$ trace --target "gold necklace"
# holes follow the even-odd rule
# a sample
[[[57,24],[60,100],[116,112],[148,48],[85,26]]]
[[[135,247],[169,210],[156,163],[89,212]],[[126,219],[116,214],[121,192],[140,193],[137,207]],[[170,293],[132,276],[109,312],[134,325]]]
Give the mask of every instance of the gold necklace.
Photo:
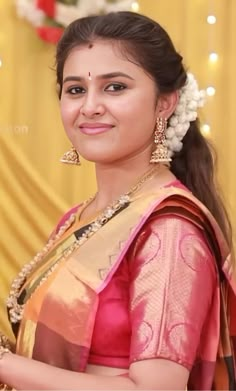
[[[126,193],[122,195],[102,212],[88,227],[83,233],[81,237],[77,238],[64,252],[62,257],[52,265],[44,275],[37,286],[36,289],[46,280],[57,267],[62,262],[69,256],[94,234],[113,217],[115,213],[116,213],[131,202],[130,197],[142,187],[144,183],[154,175],[158,171],[160,166],[153,168],[144,174],[132,188]],[[24,266],[18,275],[13,281],[7,302],[7,306],[9,311],[9,315],[11,323],[17,323],[21,321],[25,304],[19,304],[18,301],[20,291],[28,276],[51,250],[56,241],[60,239],[68,228],[76,221],[76,214],[71,214],[67,221],[61,226],[57,234],[49,240],[43,249],[34,257],[32,261]],[[91,198],[83,203],[85,204],[92,200]],[[35,291],[31,293],[31,297]]]

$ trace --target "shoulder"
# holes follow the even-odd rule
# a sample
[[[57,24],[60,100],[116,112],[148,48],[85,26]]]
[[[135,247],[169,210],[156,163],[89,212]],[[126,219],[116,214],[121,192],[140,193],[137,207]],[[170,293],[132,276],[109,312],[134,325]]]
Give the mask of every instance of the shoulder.
[[[164,238],[170,242],[174,242],[185,238],[190,236],[199,241],[200,239],[204,242],[206,242],[204,235],[204,231],[203,227],[196,222],[190,219],[189,218],[188,214],[184,215],[175,214],[174,212],[169,211],[161,214],[154,212],[150,215],[146,222],[141,229],[137,237],[139,243],[141,243],[154,235],[158,238]]]
[[[131,257],[137,266],[142,266],[151,260],[155,261],[153,265],[157,263],[167,269],[172,269],[176,267],[190,268],[197,271],[211,270],[212,275],[216,276],[216,265],[213,253],[208,243],[204,230],[199,226],[185,217],[172,214],[162,216],[153,214],[149,218],[137,236],[130,253]]]

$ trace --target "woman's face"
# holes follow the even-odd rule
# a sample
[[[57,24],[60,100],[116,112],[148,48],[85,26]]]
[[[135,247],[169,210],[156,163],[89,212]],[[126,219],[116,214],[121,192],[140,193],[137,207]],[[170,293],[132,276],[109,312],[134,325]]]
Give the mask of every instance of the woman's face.
[[[105,41],[98,41],[93,43],[92,47],[87,46],[77,47],[71,51],[65,63],[63,75],[63,83],[61,99],[61,110],[62,120],[67,134],[72,144],[85,159],[99,163],[111,163],[130,159],[141,154],[146,154],[150,157],[153,146],[153,134],[158,113],[157,100],[157,90],[154,82],[141,67],[128,60],[121,55],[117,46]]]

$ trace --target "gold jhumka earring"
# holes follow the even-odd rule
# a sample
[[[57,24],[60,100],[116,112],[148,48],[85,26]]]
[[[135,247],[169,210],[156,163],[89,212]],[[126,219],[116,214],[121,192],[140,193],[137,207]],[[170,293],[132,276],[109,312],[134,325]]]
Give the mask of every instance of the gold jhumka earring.
[[[62,157],[61,156],[60,162],[68,164],[81,165],[80,158],[79,160],[79,155],[75,148],[73,147],[72,146],[70,150],[65,152]]]
[[[165,135],[167,127],[167,120],[164,118],[159,117],[161,118],[157,118],[157,120],[154,135],[154,142],[156,146],[154,151],[153,151],[151,156],[150,163],[168,163],[172,160],[171,159],[168,155],[168,148],[166,142],[166,137]]]

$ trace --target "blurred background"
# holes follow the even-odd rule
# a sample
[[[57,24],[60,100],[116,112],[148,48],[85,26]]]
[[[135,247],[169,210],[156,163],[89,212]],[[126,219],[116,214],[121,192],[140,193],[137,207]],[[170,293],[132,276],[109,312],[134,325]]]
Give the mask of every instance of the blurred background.
[[[55,45],[39,38],[32,23],[20,17],[16,11],[16,2],[9,0],[0,0],[0,330],[9,333],[5,303],[11,280],[17,273],[22,265],[29,260],[43,245],[61,215],[70,207],[89,197],[95,191],[95,179],[93,165],[82,161],[82,167],[67,166],[59,163],[60,157],[70,146],[62,127],[56,90],[54,63]],[[201,112],[202,132],[212,140],[218,153],[218,177],[233,225],[236,218],[236,182],[235,169],[236,141],[234,119],[236,108],[235,100],[236,84],[236,0],[140,0],[133,3],[133,9],[145,14],[158,21],[167,30],[184,59],[185,66],[197,77],[200,89],[206,89],[208,94],[206,105]]]

